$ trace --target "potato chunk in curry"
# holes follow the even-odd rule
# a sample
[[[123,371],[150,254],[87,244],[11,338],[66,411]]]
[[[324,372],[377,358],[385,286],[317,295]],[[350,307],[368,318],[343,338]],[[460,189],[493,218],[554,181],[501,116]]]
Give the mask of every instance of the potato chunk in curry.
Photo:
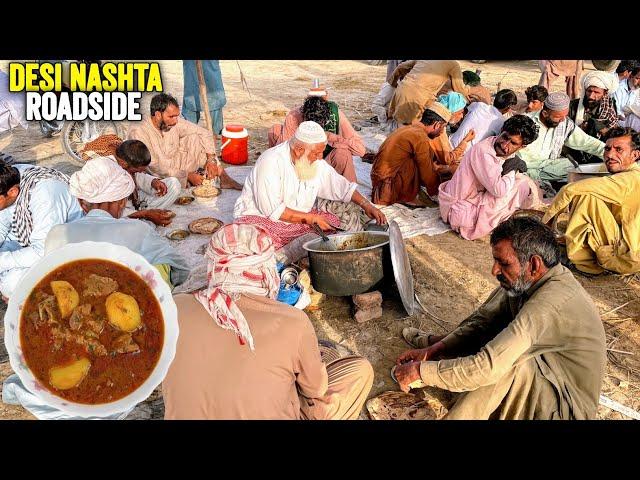
[[[138,304],[134,297],[120,292],[114,292],[107,297],[105,305],[108,319],[111,324],[122,331],[128,332],[132,332],[139,328],[141,324],[141,316]]]
[[[90,361],[86,358],[82,358],[66,366],[54,367],[50,369],[49,376],[50,384],[55,388],[61,390],[67,390],[75,387],[79,385],[88,373],[91,366]]]
[[[50,285],[56,298],[62,318],[66,318],[70,316],[73,311],[78,305],[80,300],[78,292],[75,289],[68,281],[51,281]]]

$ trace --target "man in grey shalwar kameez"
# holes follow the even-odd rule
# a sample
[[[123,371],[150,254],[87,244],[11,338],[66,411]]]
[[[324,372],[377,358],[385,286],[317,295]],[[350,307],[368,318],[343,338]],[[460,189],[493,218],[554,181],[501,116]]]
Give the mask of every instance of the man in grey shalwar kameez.
[[[594,419],[596,414],[606,361],[605,334],[601,320],[593,301],[567,268],[559,263],[559,250],[552,232],[538,221],[530,218],[512,218],[499,225],[490,236],[495,265],[491,271],[501,284],[480,307],[446,337],[427,335],[414,328],[404,329],[403,335],[407,341],[421,349],[406,352],[398,358],[395,374],[401,388],[407,392],[413,382],[434,386],[454,392],[461,392],[445,418],[450,419]]]

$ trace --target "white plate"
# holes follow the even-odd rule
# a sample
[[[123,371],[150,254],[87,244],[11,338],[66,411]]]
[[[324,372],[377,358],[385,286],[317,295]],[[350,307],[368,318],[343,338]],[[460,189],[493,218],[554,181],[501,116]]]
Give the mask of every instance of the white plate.
[[[177,309],[169,287],[158,271],[141,256],[125,247],[101,242],[82,242],[65,246],[48,254],[29,269],[16,288],[10,299],[4,319],[5,329],[5,343],[11,366],[28,390],[51,406],[72,415],[84,417],[97,416],[101,417],[124,411],[145,400],[163,380],[174,357],[179,330],[177,320]],[[130,394],[114,402],[92,405],[75,403],[53,394],[38,381],[26,365],[20,342],[20,317],[23,306],[34,286],[48,274],[60,266],[73,261],[93,258],[111,261],[126,266],[141,277],[152,290],[161,307],[164,323],[164,342],[159,360],[151,374],[143,384]]]

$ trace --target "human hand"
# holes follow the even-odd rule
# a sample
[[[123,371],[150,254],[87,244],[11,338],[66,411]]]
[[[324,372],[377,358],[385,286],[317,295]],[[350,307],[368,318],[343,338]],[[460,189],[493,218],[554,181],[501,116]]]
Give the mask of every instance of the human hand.
[[[151,186],[156,190],[156,194],[159,196],[164,196],[167,192],[167,187],[165,183],[161,180],[157,178],[152,181]]]
[[[325,132],[327,136],[327,142],[330,144],[335,142],[340,139],[339,135],[336,134],[328,131],[325,131]]]
[[[446,345],[441,341],[439,341],[434,344],[426,348],[409,350],[399,356],[396,362],[397,365],[401,365],[406,363],[427,361],[441,355],[446,349]]]
[[[204,177],[196,172],[190,172],[192,173],[188,173],[187,178],[188,182],[193,186],[197,186],[201,185]]]
[[[386,217],[383,212],[374,206],[370,203],[366,203],[368,204],[363,207],[363,209],[366,215],[370,218],[375,220],[378,225],[386,225],[387,221]]]
[[[528,168],[526,163],[522,159],[517,156],[508,159],[504,162],[502,172],[503,176],[507,174],[512,171],[521,172],[527,172]]]
[[[408,393],[411,388],[411,384],[421,379],[420,372],[420,362],[412,362],[404,364],[395,367],[395,369],[393,373],[400,388],[403,392]]]
[[[170,224],[172,219],[175,215],[172,211],[168,210],[158,209],[150,209],[139,212],[139,218],[143,218],[152,222],[158,226],[166,226]]]
[[[475,138],[475,131],[472,129],[471,128],[465,136],[463,140],[464,141],[468,142],[471,141]]]
[[[218,166],[216,162],[213,160],[208,160],[205,165],[205,170],[209,179],[212,179],[217,177],[220,176],[223,170],[222,166]]]
[[[316,214],[313,214],[311,220],[310,224],[316,224],[324,231],[334,231],[335,229],[329,222],[325,220],[325,218],[320,215]]]

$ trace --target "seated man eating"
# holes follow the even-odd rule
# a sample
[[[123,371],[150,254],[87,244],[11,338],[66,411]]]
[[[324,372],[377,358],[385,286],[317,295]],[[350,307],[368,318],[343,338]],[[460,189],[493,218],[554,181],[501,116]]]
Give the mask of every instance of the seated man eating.
[[[420,205],[418,196],[421,186],[426,187],[427,193],[431,196],[437,195],[442,173],[450,171],[449,165],[442,163],[436,155],[436,149],[433,145],[444,131],[451,114],[441,103],[433,102],[424,110],[420,122],[401,127],[390,134],[380,147],[375,157],[371,171],[372,199],[375,204],[390,205],[397,203],[405,203],[413,205]]]
[[[506,120],[499,135],[489,137],[472,147],[463,158],[452,179],[439,186],[439,205],[442,219],[465,239],[474,240],[488,234],[501,222],[506,219],[519,208],[531,208],[535,197],[531,195],[533,181],[519,173],[526,171],[526,163],[514,156],[517,151],[536,140],[538,129],[532,119],[523,115],[517,115]]]
[[[10,165],[0,162],[0,292],[5,300],[9,297],[26,271],[43,256],[46,236],[53,226],[80,218],[82,211],[77,201],[69,192],[68,177],[59,171],[45,167],[24,164]]]
[[[124,246],[141,255],[159,270],[164,279],[169,283],[179,284],[185,280],[188,274],[188,267],[163,238],[156,234],[154,228],[144,222],[120,218],[128,197],[135,187],[133,180],[129,174],[109,158],[100,157],[87,161],[82,169],[71,176],[69,186],[71,193],[78,198],[86,216],[70,223],[57,225],[50,230],[45,242],[45,255],[67,244],[88,241],[105,242]],[[18,375],[14,374],[6,379],[3,385],[2,399],[5,404],[21,405],[39,419],[81,419],[50,406],[24,387]],[[100,419],[124,419],[134,408],[129,409]]]
[[[293,138],[264,152],[257,161],[246,181],[243,190],[234,207],[235,223],[246,223],[258,225],[266,230],[272,236],[276,250],[302,235],[313,231],[312,225],[316,224],[323,230],[328,231],[339,225],[339,219],[335,215],[325,212],[319,212],[313,208],[317,198],[343,202],[352,202],[361,207],[366,215],[381,224],[386,223],[385,216],[356,190],[357,184],[348,181],[334,170],[322,157],[328,137],[320,125],[308,120],[299,125]]]
[[[640,166],[636,163],[640,158],[640,133],[627,128],[615,127],[609,131],[604,149],[604,165],[611,176],[590,178],[569,184],[562,188],[542,220],[549,223],[570,205],[570,216],[565,236],[568,259],[581,271],[592,274],[599,274],[607,270],[622,274],[631,274],[640,271]]]
[[[529,217],[508,219],[494,230],[490,240],[494,261],[492,273],[501,284],[481,306],[448,335],[441,337],[425,334],[414,328],[404,328],[403,337],[418,350],[407,351],[398,358],[395,375],[401,389],[407,392],[413,382],[461,393],[444,418],[453,419],[595,419],[606,361],[605,331],[597,309],[590,297],[568,269],[559,263],[560,252],[552,231],[537,220]],[[447,359],[437,360],[444,355]]]
[[[365,358],[353,355],[342,357],[332,347],[322,356],[313,326],[304,312],[276,300],[279,284],[273,243],[267,232],[256,226],[229,224],[214,233],[206,251],[209,286],[192,294],[181,294],[174,297],[177,306],[180,331],[175,356],[162,386],[166,419],[325,419],[357,419],[373,383],[373,368]]]
[[[172,212],[166,209],[173,204],[181,192],[180,181],[174,177],[167,177],[162,180],[148,173],[148,167],[151,162],[151,154],[145,144],[138,140],[127,140],[123,142],[117,135],[107,133],[84,145],[81,155],[85,161],[98,157],[107,157],[116,162],[131,175],[135,185],[135,189],[129,198],[130,202],[127,203],[127,210],[136,210],[127,217],[152,221],[155,225],[165,226],[171,223]]]
[[[47,236],[45,244],[45,254],[67,244],[85,241],[105,242],[124,246],[141,255],[150,263],[157,267],[163,277],[171,287],[186,281],[190,269],[183,258],[179,255],[166,239],[159,235],[151,225],[128,218],[122,218],[127,199],[135,187],[131,175],[108,157],[98,157],[87,162],[81,170],[73,174],[70,179],[70,191],[77,198],[85,214],[81,219],[52,228]]]
[[[215,161],[216,156],[214,136],[209,130],[198,126],[180,117],[180,110],[177,100],[171,95],[164,93],[159,93],[152,98],[150,106],[150,115],[134,126],[129,127],[128,138],[142,141],[147,147],[151,153],[151,161],[148,168],[151,173],[161,178],[176,177],[180,180],[181,185],[184,189],[188,182],[192,185],[201,185],[205,171],[209,178],[220,177],[221,187],[240,190],[242,187],[225,172],[223,168],[218,166]]]

